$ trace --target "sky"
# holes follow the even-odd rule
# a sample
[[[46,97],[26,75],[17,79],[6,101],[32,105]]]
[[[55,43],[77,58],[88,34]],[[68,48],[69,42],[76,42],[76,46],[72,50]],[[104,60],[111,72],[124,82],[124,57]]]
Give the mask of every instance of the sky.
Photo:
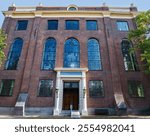
[[[117,6],[124,7],[129,7],[131,3],[134,3],[135,6],[137,6],[139,11],[145,11],[150,9],[150,0],[0,0],[0,26],[1,28],[4,19],[4,15],[3,17],[2,11],[6,11],[11,4],[12,6],[12,3],[15,3],[16,6],[35,6],[39,5],[40,2],[42,2],[43,6],[67,6],[71,4],[74,4],[78,6],[102,6],[102,5],[105,1],[106,5],[110,6],[119,7]]]

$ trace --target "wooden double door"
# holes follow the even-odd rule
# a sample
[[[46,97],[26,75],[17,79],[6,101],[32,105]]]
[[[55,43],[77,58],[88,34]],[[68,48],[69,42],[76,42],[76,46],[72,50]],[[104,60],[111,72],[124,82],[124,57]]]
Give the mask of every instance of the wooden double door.
[[[63,110],[70,110],[71,106],[72,108],[72,110],[78,110],[79,106],[79,82],[64,82],[63,98]]]

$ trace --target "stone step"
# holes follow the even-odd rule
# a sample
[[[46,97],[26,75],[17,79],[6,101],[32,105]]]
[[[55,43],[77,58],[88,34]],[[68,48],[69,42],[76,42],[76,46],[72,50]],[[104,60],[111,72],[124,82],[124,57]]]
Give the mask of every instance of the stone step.
[[[71,111],[69,110],[63,110],[61,113],[62,116],[70,116],[71,115]]]
[[[78,111],[71,111],[71,118],[80,118],[80,112]]]

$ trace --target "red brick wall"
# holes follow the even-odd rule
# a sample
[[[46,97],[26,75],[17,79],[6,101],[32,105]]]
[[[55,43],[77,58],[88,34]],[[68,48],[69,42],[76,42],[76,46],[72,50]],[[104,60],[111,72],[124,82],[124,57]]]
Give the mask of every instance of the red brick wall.
[[[150,76],[144,74],[144,70],[141,66],[142,63],[140,61],[140,56],[139,52],[136,52],[136,55],[137,59],[140,69],[140,71],[126,71],[124,70],[123,57],[121,51],[121,46],[120,44],[123,38],[127,38],[128,33],[126,32],[117,31],[115,24],[115,22],[119,19],[113,19],[111,20],[112,28],[112,33],[115,33],[112,35],[114,40],[115,53],[117,61],[117,65],[120,78],[121,88],[123,92],[124,96],[124,98],[129,109],[130,108],[143,108],[150,107],[150,100],[149,98],[150,94],[149,89],[150,91],[150,86],[148,85],[150,81]],[[137,80],[142,82],[144,88],[145,96],[144,98],[133,98],[128,95],[128,88],[127,81],[129,80]],[[135,20],[127,19],[126,20],[128,23],[130,31],[131,30],[136,28],[134,21]],[[121,18],[120,20],[122,20]]]
[[[47,21],[49,18],[40,18],[29,19],[28,27],[26,31],[15,31],[16,23],[18,19],[5,18],[3,28],[8,35],[7,44],[8,42],[7,48],[4,50],[7,56],[11,44],[15,38],[19,37],[23,38],[24,42],[22,51],[17,70],[13,71],[7,70],[2,70],[5,68],[1,66],[0,75],[0,79],[15,79],[15,85],[12,97],[0,97],[0,106],[14,106],[19,92],[29,92],[29,97],[27,106],[35,106],[39,107],[41,106],[45,107],[47,106],[54,107],[54,89],[51,97],[37,97],[37,92],[39,84],[39,79],[50,79],[54,80],[54,87],[55,89],[56,72],[50,71],[42,71],[41,68],[42,57],[43,47],[45,40],[50,37],[54,37],[57,41],[56,60],[56,67],[63,67],[63,55],[64,43],[68,38],[73,37],[77,39],[80,43],[80,67],[82,68],[87,67],[87,40],[92,37],[97,39],[100,43],[101,56],[102,62],[102,71],[91,71],[87,72],[87,89],[89,80],[103,80],[104,86],[105,96],[102,98],[89,98],[88,88],[87,91],[87,102],[88,108],[97,107],[97,108],[106,107],[115,107],[114,92],[123,93],[126,103],[129,108],[147,107],[150,106],[150,90],[150,78],[142,73],[143,70],[140,66],[140,71],[134,72],[126,72],[124,69],[123,58],[121,52],[121,48],[120,44],[122,39],[123,38],[127,37],[127,32],[119,32],[116,27],[116,21],[119,19],[101,18],[73,18],[74,19],[80,20],[80,30],[65,30],[65,20],[73,19],[71,18],[50,18],[50,19],[59,19],[59,25],[58,30],[47,30]],[[142,81],[145,91],[145,98],[131,98],[128,94],[127,81],[133,79]],[[98,31],[86,31],[86,20],[91,20],[98,20]],[[128,21],[130,29],[132,29],[135,27],[133,21],[129,19],[123,19]],[[139,60],[139,55],[137,52],[138,63],[141,64]]]

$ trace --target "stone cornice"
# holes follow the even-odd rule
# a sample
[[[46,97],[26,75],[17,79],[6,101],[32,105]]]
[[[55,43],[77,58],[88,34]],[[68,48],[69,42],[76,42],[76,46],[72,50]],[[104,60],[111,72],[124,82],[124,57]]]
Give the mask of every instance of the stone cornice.
[[[54,11],[42,10],[38,10],[40,11],[35,10],[31,11],[30,10],[28,11],[3,11],[3,13],[5,17],[20,18],[26,18],[43,17],[97,17],[102,18],[102,17],[119,18],[134,18],[138,13],[139,12],[125,11],[120,12],[118,11],[90,11],[82,10],[84,11],[80,10],[75,11],[59,10]]]

